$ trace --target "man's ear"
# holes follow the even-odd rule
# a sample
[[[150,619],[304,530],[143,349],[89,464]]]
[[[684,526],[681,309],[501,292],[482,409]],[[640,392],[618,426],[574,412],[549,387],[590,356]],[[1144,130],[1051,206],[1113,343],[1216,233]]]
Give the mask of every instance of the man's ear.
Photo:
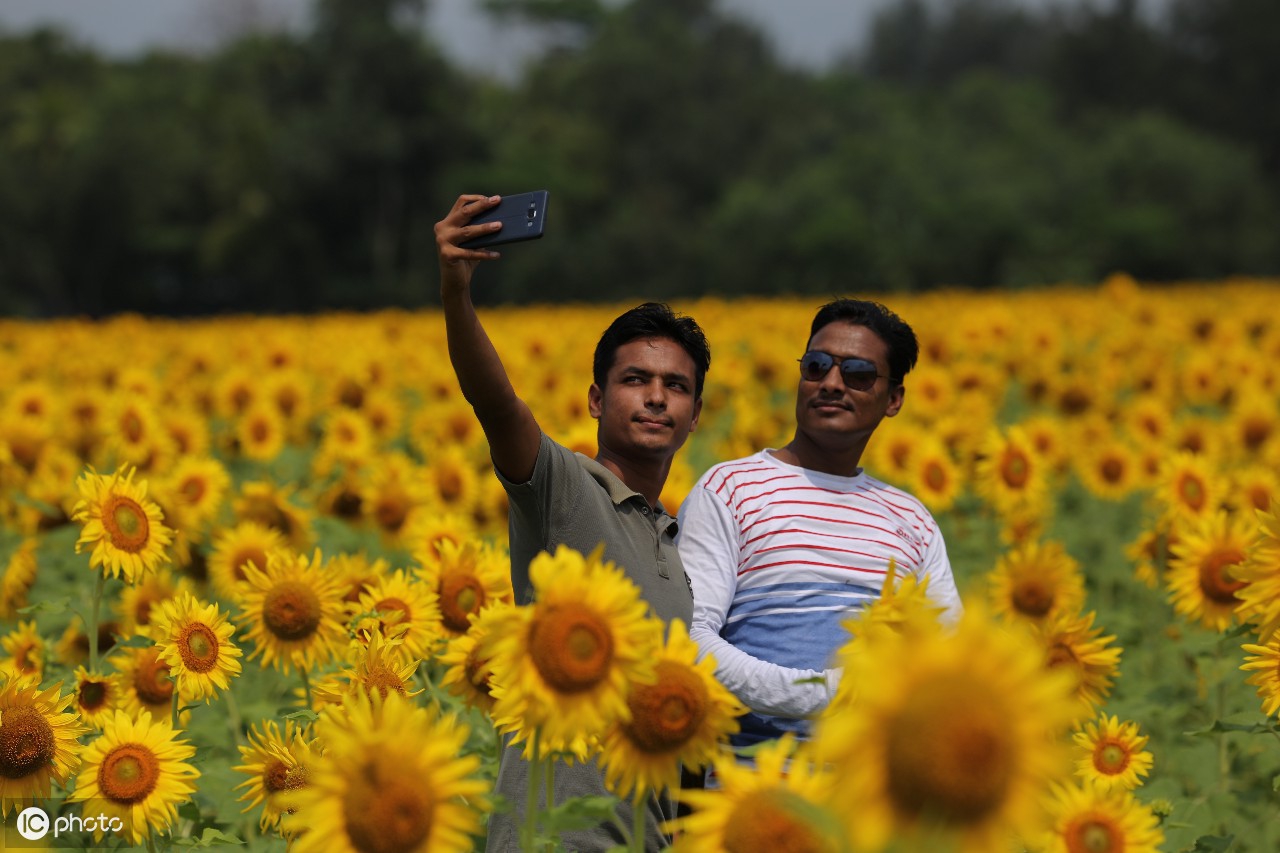
[[[885,413],[887,417],[892,417],[897,415],[901,409],[904,402],[906,387],[899,383],[890,393],[890,399]]]
[[[588,391],[588,408],[590,416],[594,419],[599,419],[602,413],[603,393],[599,385],[592,383]]]

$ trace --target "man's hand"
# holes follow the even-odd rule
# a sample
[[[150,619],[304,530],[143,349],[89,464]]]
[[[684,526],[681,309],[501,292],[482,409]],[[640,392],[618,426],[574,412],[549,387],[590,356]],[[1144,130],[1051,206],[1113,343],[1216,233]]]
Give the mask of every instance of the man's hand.
[[[470,194],[460,196],[444,219],[436,223],[434,229],[440,266],[442,294],[462,292],[468,288],[475,269],[479,262],[500,257],[499,252],[483,249],[463,249],[457,244],[499,230],[503,226],[500,221],[472,225],[468,224],[472,218],[498,204],[501,196],[487,196]]]

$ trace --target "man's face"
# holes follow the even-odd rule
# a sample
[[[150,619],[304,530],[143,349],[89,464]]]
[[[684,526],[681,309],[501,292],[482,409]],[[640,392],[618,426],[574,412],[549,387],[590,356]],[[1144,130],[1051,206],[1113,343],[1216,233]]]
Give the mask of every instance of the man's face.
[[[880,337],[866,327],[843,321],[835,321],[825,326],[814,335],[807,349],[825,352],[835,358],[835,363],[822,378],[815,380],[800,379],[797,393],[796,412],[797,429],[820,443],[865,441],[884,417],[896,415],[903,404],[903,387],[889,382],[888,347]],[[861,358],[873,363],[881,376],[867,392],[847,388],[840,374],[839,362],[848,358]]]
[[[675,341],[663,337],[632,340],[618,348],[603,389],[594,384],[590,387],[588,403],[591,416],[599,420],[598,438],[601,446],[624,458],[669,460],[683,444],[697,423],[702,401],[695,399],[695,365],[690,355]]]

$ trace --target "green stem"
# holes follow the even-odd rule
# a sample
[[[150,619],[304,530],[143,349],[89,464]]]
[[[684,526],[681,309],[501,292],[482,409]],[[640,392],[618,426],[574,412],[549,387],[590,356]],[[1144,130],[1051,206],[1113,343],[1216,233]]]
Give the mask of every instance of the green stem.
[[[1218,765],[1219,775],[1218,786],[1221,793],[1228,793],[1230,786],[1230,759],[1226,733],[1221,731],[1218,735]],[[1222,643],[1218,645],[1219,659],[1215,674],[1218,680],[1216,690],[1217,720],[1223,720],[1226,715],[1227,697],[1227,684],[1222,672]]]
[[[233,738],[233,746],[238,746],[245,743],[243,731],[243,719],[230,686],[222,694],[227,708],[228,724],[231,729]]]
[[[172,715],[172,728],[176,731],[180,728],[179,719],[179,715],[180,691],[176,679],[170,679],[173,681],[172,702],[171,717]]]
[[[313,707],[312,691],[309,678],[307,671],[304,667],[299,667],[299,671],[304,689],[305,700],[307,709],[312,711]]]
[[[632,853],[644,853],[645,847],[645,818],[647,799],[645,789],[638,789],[632,801],[632,820],[631,837],[629,843],[629,848]]]
[[[98,627],[100,607],[105,587],[105,575],[99,570],[91,605],[90,623],[87,627],[87,637],[89,645],[89,671],[98,673]]]
[[[521,849],[527,853],[533,853],[535,841],[537,834],[538,793],[540,788],[542,766],[541,751],[540,728],[535,728],[533,733],[532,750],[532,755],[529,761],[528,778],[528,789],[523,826],[521,830]]]

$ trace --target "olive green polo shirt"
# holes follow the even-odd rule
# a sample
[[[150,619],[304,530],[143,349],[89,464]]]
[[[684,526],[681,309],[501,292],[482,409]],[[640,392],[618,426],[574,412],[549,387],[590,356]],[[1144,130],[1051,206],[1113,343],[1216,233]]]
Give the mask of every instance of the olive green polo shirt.
[[[512,579],[517,602],[528,603],[532,598],[528,565],[540,551],[552,552],[562,544],[586,554],[604,543],[603,559],[617,564],[638,587],[656,615],[665,622],[679,617],[688,627],[692,613],[692,591],[674,542],[677,523],[660,505],[652,511],[645,498],[596,461],[561,446],[544,434],[530,482],[516,485],[498,475],[509,496],[509,526]]]
[[[678,617],[688,626],[692,612],[692,591],[674,542],[677,522],[660,507],[652,511],[644,497],[628,487],[610,471],[585,455],[573,453],[543,434],[533,474],[528,483],[514,484],[497,474],[509,496],[510,551],[513,586],[517,603],[529,603],[534,597],[529,578],[529,562],[541,551],[553,552],[561,543],[587,555],[603,542],[603,559],[616,564],[640,589],[656,616],[667,622]],[[519,834],[527,795],[528,765],[521,756],[521,747],[506,746],[502,751],[495,788],[513,808],[490,817],[486,851],[519,851]],[[554,783],[556,804],[580,795],[608,795],[599,766],[594,762],[555,765]],[[562,850],[604,852],[626,843],[614,824],[606,823],[561,835]],[[645,827],[645,851],[659,851],[669,844],[659,825],[675,816],[674,803],[665,795],[649,798]],[[623,799],[616,808],[621,824],[630,828],[632,821],[631,803]]]

